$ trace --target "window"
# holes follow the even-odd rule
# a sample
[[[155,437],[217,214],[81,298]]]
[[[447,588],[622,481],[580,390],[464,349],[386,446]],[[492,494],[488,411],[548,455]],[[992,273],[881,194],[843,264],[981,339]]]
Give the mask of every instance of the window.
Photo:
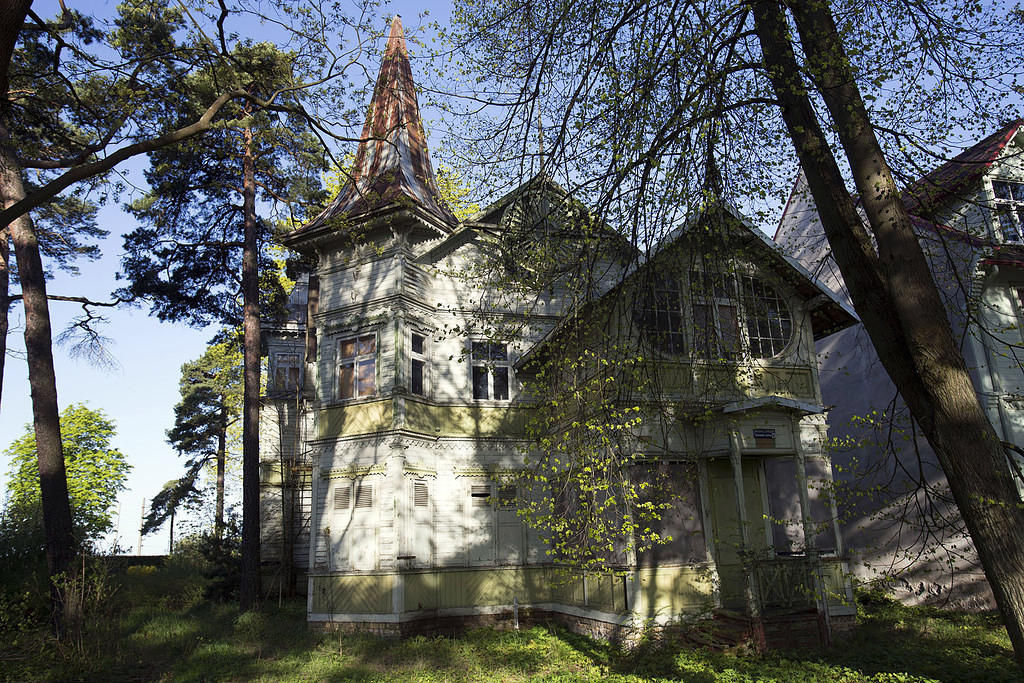
[[[740,279],[745,317],[745,325],[751,356],[758,358],[769,358],[779,355],[792,338],[793,324],[787,306],[774,287],[760,279],[744,275]]]
[[[785,302],[770,283],[752,276],[691,271],[689,285],[689,311],[692,316],[687,323],[687,297],[678,280],[670,277],[656,277],[637,306],[635,317],[651,344],[660,351],[673,354],[682,354],[691,342],[695,357],[713,360],[735,360],[745,344],[754,358],[769,358],[781,354],[793,336],[793,321]],[[689,341],[683,337],[688,333],[693,335]]]
[[[425,371],[426,367],[425,346],[425,338],[422,334],[412,333],[411,337],[410,354],[411,361],[410,366],[410,390],[413,395],[425,396]]]
[[[349,509],[351,500],[351,486],[347,484],[338,486],[334,489],[333,504],[333,510],[338,511]]]
[[[509,511],[517,509],[517,489],[515,485],[504,485],[499,487],[498,494],[497,503],[499,510]]]
[[[355,486],[355,509],[368,509],[373,507],[373,485],[360,483]]]
[[[299,389],[300,381],[300,361],[298,353],[276,353],[274,356],[274,376],[273,387],[275,391],[282,392],[293,392]]]
[[[666,353],[681,354],[686,350],[683,320],[683,290],[676,279],[667,277],[655,277],[641,301],[638,310],[637,321],[648,336],[650,343],[657,349]]]
[[[708,359],[734,360],[740,349],[740,334],[738,322],[738,304],[736,294],[736,283],[731,274],[713,273],[705,271],[692,271],[690,280],[693,320],[694,347],[698,356]]]
[[[509,400],[510,370],[507,348],[506,344],[477,341],[472,341],[471,346],[471,366],[473,395],[473,399],[484,400],[488,399],[499,400]]]
[[[373,507],[373,485],[364,483],[342,483],[335,486],[333,492],[332,507],[333,511],[342,511],[350,509],[354,497],[354,510],[369,509]]]
[[[338,359],[338,399],[344,399],[371,396],[375,393],[376,367],[376,338],[374,334],[340,340],[339,344]]]
[[[992,180],[992,185],[995,201],[995,209],[996,223],[1004,242],[1021,243],[1024,239],[1024,183]]]

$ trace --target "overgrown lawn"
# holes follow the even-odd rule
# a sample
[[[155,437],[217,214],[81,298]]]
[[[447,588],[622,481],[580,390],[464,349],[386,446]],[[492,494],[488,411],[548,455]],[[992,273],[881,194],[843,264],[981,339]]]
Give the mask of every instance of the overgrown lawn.
[[[892,682],[957,681],[1020,681],[1008,639],[995,615],[957,613],[928,608],[908,608],[877,599],[862,607],[859,630],[827,651],[734,655],[689,648],[673,642],[649,643],[629,652],[555,628],[537,627],[517,632],[474,630],[458,638],[413,638],[398,642],[365,636],[312,633],[306,626],[304,600],[267,605],[262,613],[239,614],[236,606],[204,600],[201,583],[189,576],[188,567],[172,566],[129,572],[101,612],[92,616],[79,644],[56,645],[40,625],[0,635],[0,676],[7,680],[172,681],[689,681],[697,682],[796,681],[867,681]]]

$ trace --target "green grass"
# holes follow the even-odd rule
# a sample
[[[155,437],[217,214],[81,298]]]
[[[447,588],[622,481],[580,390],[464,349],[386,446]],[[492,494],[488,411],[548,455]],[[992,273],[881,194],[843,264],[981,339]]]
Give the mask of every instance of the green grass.
[[[681,647],[677,642],[649,643],[629,652],[554,628],[536,627],[514,633],[479,629],[458,638],[412,638],[402,641],[381,640],[369,636],[313,633],[306,626],[303,600],[268,606],[260,613],[240,614],[235,606],[202,600],[200,581],[189,578],[188,568],[174,567],[127,574],[101,614],[94,614],[80,646],[56,645],[39,625],[15,635],[0,633],[0,677],[7,680],[166,681],[639,681],[745,682],[750,681],[877,681],[886,683],[936,681],[1020,681],[1008,639],[996,616],[904,607],[878,599],[863,607],[858,630],[828,651],[733,655]]]

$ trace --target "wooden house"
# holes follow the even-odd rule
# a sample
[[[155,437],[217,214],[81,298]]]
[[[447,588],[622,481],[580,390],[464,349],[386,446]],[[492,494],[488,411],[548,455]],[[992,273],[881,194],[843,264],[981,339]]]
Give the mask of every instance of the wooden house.
[[[546,177],[540,175],[462,222],[456,219],[439,194],[425,141],[400,22],[395,18],[350,182],[320,216],[283,238],[285,245],[308,256],[317,266],[295,289],[289,319],[265,326],[269,371],[263,434],[264,560],[294,559],[282,579],[306,584],[310,622],[398,634],[459,625],[546,618],[598,636],[628,636],[646,625],[675,623],[729,610],[764,638],[765,615],[804,613],[814,630],[851,619],[842,543],[835,522],[813,341],[855,323],[853,312],[725,203],[712,204],[643,255]],[[600,404],[636,415],[615,425],[616,442],[600,441],[628,479],[661,481],[660,518],[635,526],[660,541],[651,547],[626,537],[609,544],[604,571],[570,571],[548,531],[525,523],[524,508],[546,494],[536,467],[554,462],[544,430],[568,433],[587,423],[581,414]],[[583,515],[573,490],[550,493],[555,515]],[[549,471],[549,487],[566,480],[573,458]],[[559,393],[573,395],[577,406],[551,414]]]

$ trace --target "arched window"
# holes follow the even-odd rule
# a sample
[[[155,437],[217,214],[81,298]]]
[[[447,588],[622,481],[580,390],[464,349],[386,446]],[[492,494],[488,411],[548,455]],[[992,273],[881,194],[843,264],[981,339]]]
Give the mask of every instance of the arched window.
[[[710,360],[735,361],[741,354],[753,358],[771,358],[783,352],[793,336],[793,322],[787,305],[774,287],[763,279],[748,275],[720,274],[694,270],[689,273],[688,289],[676,278],[657,274],[649,279],[636,306],[634,317],[650,344],[660,352],[681,356],[690,347],[695,357]]]

